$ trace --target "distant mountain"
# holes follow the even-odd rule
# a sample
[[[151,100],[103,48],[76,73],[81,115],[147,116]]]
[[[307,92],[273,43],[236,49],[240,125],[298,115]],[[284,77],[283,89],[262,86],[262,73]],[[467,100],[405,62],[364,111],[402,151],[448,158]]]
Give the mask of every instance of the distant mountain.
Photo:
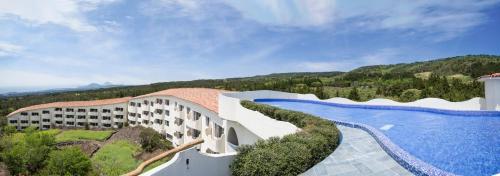
[[[87,85],[81,86],[79,86],[75,88],[63,88],[51,89],[36,91],[16,92],[12,92],[4,93],[0,94],[0,98],[10,97],[15,96],[34,95],[40,95],[54,93],[59,93],[73,91],[77,91],[94,90],[108,88],[121,87],[126,85],[117,85],[113,84],[110,82],[106,82],[102,84],[95,83],[91,83]]]

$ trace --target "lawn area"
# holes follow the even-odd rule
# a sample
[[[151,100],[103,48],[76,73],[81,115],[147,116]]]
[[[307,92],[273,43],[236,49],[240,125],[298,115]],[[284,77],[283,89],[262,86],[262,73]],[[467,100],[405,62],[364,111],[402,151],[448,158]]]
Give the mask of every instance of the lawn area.
[[[39,133],[47,134],[51,135],[55,135],[54,136],[61,132],[61,130],[57,129],[49,129],[51,130],[36,131]],[[18,132],[13,134],[13,140],[16,141],[22,141],[24,139],[25,133],[21,132]]]
[[[56,137],[56,141],[59,142],[73,141],[86,140],[94,140],[103,141],[109,137],[112,133],[112,131],[102,131],[82,130],[66,130],[68,131],[63,131],[59,134]]]
[[[104,145],[99,151],[95,153],[91,160],[96,169],[98,169],[102,174],[107,175],[120,175],[126,173],[135,169],[142,161],[136,160],[133,156],[141,150],[140,146],[134,143],[124,140],[118,140],[108,144]]]

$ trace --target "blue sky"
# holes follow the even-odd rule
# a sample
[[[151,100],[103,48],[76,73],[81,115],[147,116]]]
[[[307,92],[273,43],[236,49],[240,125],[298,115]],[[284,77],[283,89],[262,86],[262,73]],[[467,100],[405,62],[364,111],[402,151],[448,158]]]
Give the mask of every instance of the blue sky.
[[[114,0],[15,0],[0,0],[0,91],[25,90],[77,86],[95,82],[102,83],[107,81],[117,84],[145,84],[154,82],[247,76],[280,72],[325,71],[347,71],[357,67],[366,65],[408,62],[468,54],[500,54],[500,0],[379,0],[375,1],[357,0],[261,0],[249,1],[227,0],[152,0],[136,1]]]

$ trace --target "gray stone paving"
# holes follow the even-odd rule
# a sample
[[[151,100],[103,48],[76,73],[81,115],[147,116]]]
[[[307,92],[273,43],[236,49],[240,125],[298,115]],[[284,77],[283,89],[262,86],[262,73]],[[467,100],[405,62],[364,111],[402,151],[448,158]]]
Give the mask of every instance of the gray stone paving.
[[[327,175],[332,176],[344,176],[367,175],[387,176],[392,175],[413,175],[390,157],[368,133],[360,129],[352,128],[338,125],[337,126],[342,133],[342,141],[338,148],[329,156],[324,160],[313,167],[301,175],[304,176],[323,176]]]

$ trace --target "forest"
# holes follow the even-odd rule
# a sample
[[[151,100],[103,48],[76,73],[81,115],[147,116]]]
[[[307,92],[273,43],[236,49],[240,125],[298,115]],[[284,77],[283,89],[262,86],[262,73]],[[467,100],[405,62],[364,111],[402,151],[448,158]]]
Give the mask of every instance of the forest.
[[[190,87],[201,87],[222,89],[236,91],[263,90],[273,90],[298,93],[312,93],[322,99],[337,97],[343,97],[358,101],[365,101],[375,98],[388,98],[396,101],[407,102],[429,97],[435,97],[453,101],[463,101],[475,97],[484,97],[484,88],[483,83],[477,81],[478,76],[500,72],[500,56],[486,55],[467,55],[420,62],[385,65],[380,65],[361,67],[348,72],[316,72],[282,73],[241,78],[213,79],[154,83],[149,85],[127,86],[94,90],[25,95],[21,96],[8,96],[0,97],[0,127],[6,123],[5,116],[16,109],[32,105],[60,101],[92,100],[130,96],[136,96],[171,88]]]

